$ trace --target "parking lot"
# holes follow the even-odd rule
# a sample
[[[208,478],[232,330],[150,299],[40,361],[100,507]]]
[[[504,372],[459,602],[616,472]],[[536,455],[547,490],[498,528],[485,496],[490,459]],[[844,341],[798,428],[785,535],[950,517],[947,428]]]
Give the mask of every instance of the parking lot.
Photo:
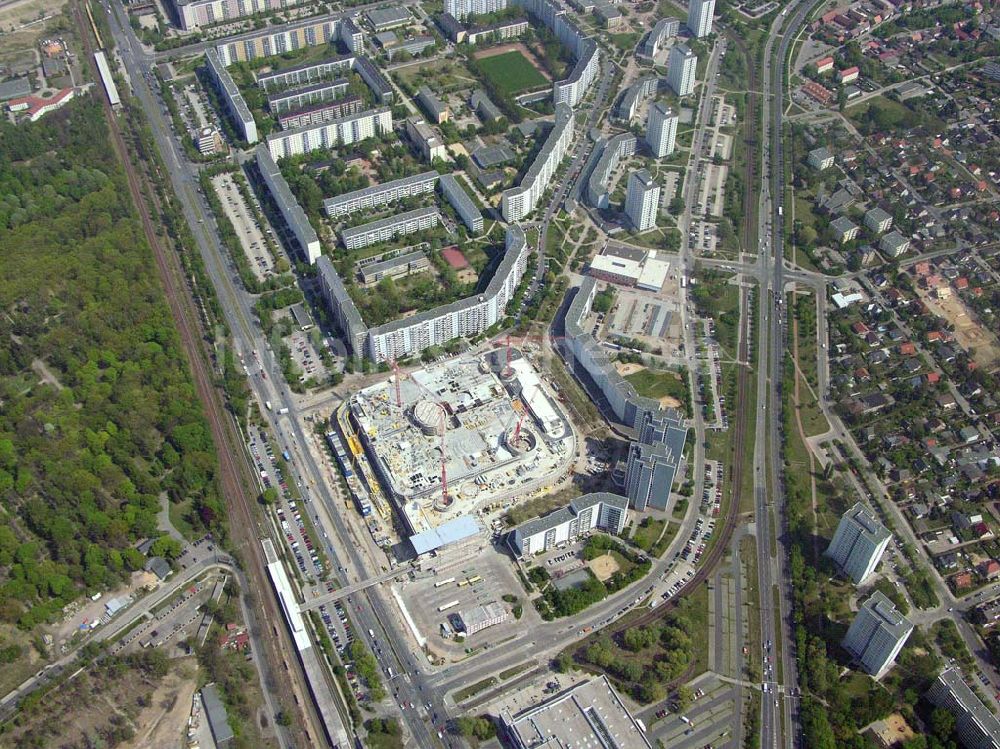
[[[302,372],[302,381],[313,379],[322,382],[326,380],[328,376],[327,370],[313,344],[309,334],[301,330],[296,330],[286,339],[293,360]]]
[[[525,620],[536,616],[508,559],[499,553],[487,552],[473,560],[464,559],[453,565],[439,567],[434,574],[401,584],[400,589],[401,596],[417,628],[427,638],[430,649],[455,655],[467,648],[489,647],[510,637],[525,626]],[[510,614],[513,604],[503,601],[503,595],[516,596],[524,610],[520,622],[511,614],[506,621],[470,635],[455,631],[455,622],[450,620],[460,612],[494,602],[501,603]],[[453,634],[464,635],[464,642],[455,641]]]
[[[224,173],[212,177],[212,182],[227,217],[232,224],[239,238],[248,262],[257,280],[262,283],[276,274],[275,262],[264,233],[267,228],[260,225],[236,184],[231,174]]]
[[[279,458],[263,431],[252,432],[249,447],[265,490],[274,487],[278,493],[278,500],[275,509],[277,520],[285,540],[286,547],[294,557],[302,579],[309,580],[322,580],[326,572],[319,555],[307,533],[302,514],[302,509],[294,498],[279,464]]]
[[[690,228],[690,246],[693,252],[700,255],[713,255],[717,252],[718,239],[717,228],[715,224],[705,221],[693,221]]]
[[[707,673],[696,679],[689,685],[694,697],[693,701],[681,712],[673,699],[669,699],[639,714],[649,727],[651,737],[660,740],[666,746],[682,749],[702,749],[707,746],[719,749],[734,747],[731,728],[738,707],[734,702],[734,691],[732,686],[721,681],[715,674]]]

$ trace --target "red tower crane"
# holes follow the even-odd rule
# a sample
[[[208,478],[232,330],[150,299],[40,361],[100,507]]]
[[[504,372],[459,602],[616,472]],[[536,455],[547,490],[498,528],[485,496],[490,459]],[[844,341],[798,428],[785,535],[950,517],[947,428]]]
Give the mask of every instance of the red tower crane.
[[[391,359],[390,365],[394,374],[396,403],[398,408],[402,408],[400,382],[400,373],[398,365],[395,359]]]
[[[516,442],[518,440],[523,422],[527,413],[525,409],[521,414],[517,424],[513,435],[512,442]]]

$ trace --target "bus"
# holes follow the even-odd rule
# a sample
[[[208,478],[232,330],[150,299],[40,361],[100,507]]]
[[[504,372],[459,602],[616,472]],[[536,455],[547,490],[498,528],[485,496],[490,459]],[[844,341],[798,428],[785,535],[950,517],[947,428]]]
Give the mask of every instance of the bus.
[[[438,607],[438,612],[442,612],[452,608],[459,604],[459,600],[454,600],[444,604]]]
[[[444,580],[435,583],[434,586],[435,588],[439,588],[450,583],[456,582],[454,577],[451,577]]]
[[[468,583],[471,584],[475,584],[482,581],[482,580],[481,576],[477,575],[468,579]]]

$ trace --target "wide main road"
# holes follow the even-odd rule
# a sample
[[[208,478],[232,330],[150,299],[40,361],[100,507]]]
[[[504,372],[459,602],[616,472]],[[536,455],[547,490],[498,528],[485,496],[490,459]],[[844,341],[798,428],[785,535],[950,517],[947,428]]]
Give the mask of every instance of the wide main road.
[[[785,524],[780,421],[782,405],[781,389],[785,352],[785,322],[783,301],[785,280],[783,197],[785,189],[782,121],[785,107],[785,67],[790,47],[818,0],[794,0],[774,19],[765,45],[764,60],[762,126],[762,181],[760,221],[759,276],[762,282],[759,303],[759,350],[766,359],[758,369],[757,402],[761,409],[758,414],[754,454],[754,490],[761,624],[761,638],[765,645],[764,679],[770,685],[763,697],[761,709],[761,746],[766,748],[795,747],[799,736],[797,699],[788,697],[788,690],[796,688],[798,683],[791,618],[791,589],[786,566],[787,548],[781,541]],[[773,541],[777,554],[771,554]]]

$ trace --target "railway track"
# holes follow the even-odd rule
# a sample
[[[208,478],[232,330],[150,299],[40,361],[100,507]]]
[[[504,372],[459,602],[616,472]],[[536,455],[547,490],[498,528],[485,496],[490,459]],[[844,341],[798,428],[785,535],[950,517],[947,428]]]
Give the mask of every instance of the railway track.
[[[693,577],[667,602],[623,623],[616,624],[603,631],[615,636],[630,628],[654,622],[676,607],[679,600],[690,594],[713,574],[728,550],[739,513],[739,493],[743,480],[745,445],[749,414],[747,404],[750,372],[748,367],[738,366],[737,371],[737,412],[734,424],[736,431],[731,460],[729,503],[722,524],[720,536]],[[744,141],[747,147],[745,174],[744,210],[742,240],[745,251],[756,247],[756,200],[751,190],[756,171],[758,141],[754,129],[755,113],[759,102],[758,71],[743,40],[727,29],[727,38],[737,46],[747,61],[749,72],[748,99],[744,121]],[[737,360],[749,362],[751,326],[747,324],[745,333],[741,338]],[[691,678],[690,668],[667,686],[673,688]],[[741,305],[749,312],[748,292],[745,287],[741,289]]]
[[[188,359],[196,391],[201,402],[215,442],[219,464],[219,481],[229,514],[230,531],[241,554],[244,571],[252,580],[258,593],[271,590],[257,533],[258,523],[254,513],[254,500],[246,490],[250,483],[245,463],[241,466],[233,456],[243,454],[243,448],[212,376],[198,320],[198,308],[176,256],[165,250],[157,235],[143,193],[142,182],[132,161],[115,114],[107,97],[100,94],[114,148],[125,172],[131,199],[137,210],[144,233],[152,251],[166,300]],[[312,702],[301,667],[297,668],[294,680],[281,652],[296,652],[285,629],[283,616],[271,594],[259,594],[253,597],[260,605],[260,636],[267,645],[266,654],[271,678],[278,682],[275,692],[291,696],[297,706],[304,714],[305,738],[306,745],[315,745],[315,738],[325,734]],[[73,2],[73,13],[83,40],[84,51],[94,79],[100,80],[93,57],[94,49],[80,2]]]

